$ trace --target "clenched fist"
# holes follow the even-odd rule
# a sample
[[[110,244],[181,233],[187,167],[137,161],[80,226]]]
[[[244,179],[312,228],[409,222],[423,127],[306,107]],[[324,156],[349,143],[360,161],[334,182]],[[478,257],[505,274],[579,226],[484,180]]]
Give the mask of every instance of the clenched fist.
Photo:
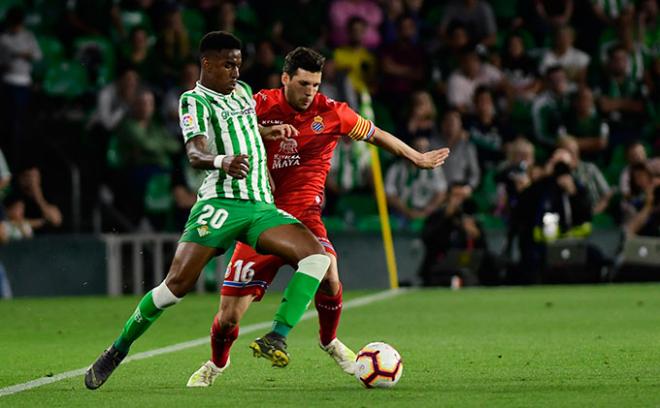
[[[247,155],[239,154],[241,155],[229,155],[223,158],[222,163],[222,169],[229,175],[233,177],[238,179],[242,179],[246,177],[249,170],[249,163]]]

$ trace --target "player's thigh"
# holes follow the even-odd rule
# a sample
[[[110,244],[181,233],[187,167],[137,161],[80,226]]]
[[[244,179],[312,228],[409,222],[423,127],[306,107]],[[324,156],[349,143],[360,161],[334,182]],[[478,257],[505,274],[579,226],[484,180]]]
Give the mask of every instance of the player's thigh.
[[[282,258],[271,255],[262,255],[257,253],[253,248],[246,244],[239,242],[227,267],[221,291],[222,296],[239,296],[254,295],[254,301],[260,301],[268,287],[272,282],[279,269],[286,263]]]
[[[246,236],[246,242],[261,254],[268,255],[276,255],[285,260],[287,264],[296,265],[301,259],[314,254],[325,254],[323,248],[313,234],[292,215],[271,205],[265,205],[260,208]]]
[[[217,253],[217,249],[200,245],[193,242],[180,242],[177,247],[176,252],[168,273],[165,279],[166,284],[175,296],[182,297],[190,291],[194,286],[203,268]]]
[[[299,219],[312,233],[316,237],[319,242],[324,248],[327,254],[332,255],[336,257],[336,252],[334,247],[331,241],[329,240],[326,228],[321,218],[320,214],[312,216]]]
[[[325,254],[325,251],[314,235],[302,224],[296,223],[276,226],[266,230],[261,233],[258,239],[256,248],[259,253],[276,255],[282,258],[288,263],[292,265],[297,265],[299,261],[309,256],[316,254]]]

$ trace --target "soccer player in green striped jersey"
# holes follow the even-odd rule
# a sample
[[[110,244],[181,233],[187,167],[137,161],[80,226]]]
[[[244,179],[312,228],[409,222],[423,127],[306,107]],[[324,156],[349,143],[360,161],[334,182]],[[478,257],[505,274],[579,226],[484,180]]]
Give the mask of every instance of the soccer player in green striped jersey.
[[[85,374],[85,385],[90,389],[96,389],[102,385],[126,356],[132,343],[139,338],[162,313],[164,309],[177,303],[193,288],[201,271],[210,259],[222,253],[237,239],[255,248],[261,253],[276,255],[299,267],[287,287],[275,319],[272,331],[260,339],[262,354],[278,366],[286,366],[289,360],[284,335],[298,323],[317,290],[330,262],[322,246],[308,229],[292,216],[274,206],[267,168],[267,158],[261,137],[290,136],[298,132],[288,124],[264,128],[258,126],[251,91],[248,85],[238,80],[241,61],[241,43],[237,38],[227,32],[210,32],[200,41],[201,69],[200,79],[195,88],[184,93],[180,100],[180,123],[188,157],[193,168],[206,170],[207,175],[198,193],[198,200],[192,209],[166,279],[143,297],[116,340],[92,365]]]

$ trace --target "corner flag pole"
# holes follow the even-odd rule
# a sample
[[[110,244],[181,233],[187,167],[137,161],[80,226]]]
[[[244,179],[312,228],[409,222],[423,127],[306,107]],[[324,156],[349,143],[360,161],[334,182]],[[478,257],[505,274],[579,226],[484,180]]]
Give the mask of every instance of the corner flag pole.
[[[392,235],[386,199],[383,182],[382,170],[377,146],[371,145],[369,146],[372,162],[372,171],[374,183],[374,187],[380,220],[383,244],[386,257],[386,261],[391,289],[396,289],[399,287],[398,282],[398,275]],[[374,121],[374,113],[372,108],[370,94],[364,91],[361,95],[361,115],[367,119]]]

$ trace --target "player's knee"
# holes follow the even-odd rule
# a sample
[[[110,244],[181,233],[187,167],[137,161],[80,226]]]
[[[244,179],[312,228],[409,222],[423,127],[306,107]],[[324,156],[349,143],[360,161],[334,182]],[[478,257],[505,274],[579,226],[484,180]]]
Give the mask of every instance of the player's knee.
[[[164,280],[160,285],[154,288],[151,293],[154,304],[157,308],[161,310],[180,302],[182,297],[176,295],[168,286]]]
[[[223,332],[227,332],[232,330],[238,326],[240,322],[240,315],[232,310],[223,310],[223,313],[220,315],[219,322],[220,327]]]
[[[329,296],[334,296],[339,292],[341,285],[340,281],[334,277],[328,277],[327,273],[320,285],[318,290],[322,293]]]
[[[220,320],[220,328],[222,332],[229,332],[235,329],[239,324],[239,319],[230,317],[229,318],[223,319]]]
[[[325,275],[331,263],[330,258],[324,253],[322,254],[313,254],[306,257],[302,259],[298,262],[298,270],[305,271],[306,274],[315,278],[319,281],[321,281]]]
[[[176,297],[181,298],[185,296],[192,288],[194,286],[194,282],[192,282],[179,274],[171,274],[167,276],[166,281],[167,286]]]

